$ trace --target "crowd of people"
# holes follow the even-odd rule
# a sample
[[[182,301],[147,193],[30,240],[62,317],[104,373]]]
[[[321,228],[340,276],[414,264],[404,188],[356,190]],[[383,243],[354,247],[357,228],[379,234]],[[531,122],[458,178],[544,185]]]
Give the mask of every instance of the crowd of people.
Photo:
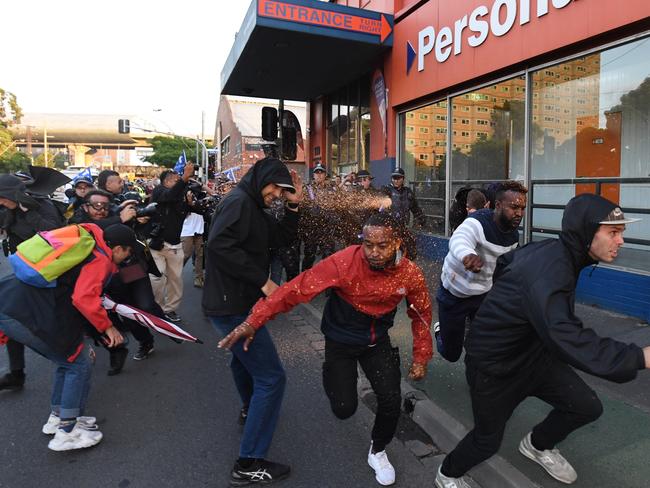
[[[222,338],[219,347],[231,350],[231,372],[241,400],[239,419],[244,431],[230,478],[233,486],[274,482],[290,476],[290,466],[266,459],[280,413],[286,382],[282,361],[265,324],[278,315],[325,292],[327,296],[320,327],[325,338],[323,386],[335,416],[345,420],[357,411],[357,366],[362,368],[378,400],[367,459],[379,485],[392,485],[397,477],[385,449],[395,434],[400,413],[400,357],[389,336],[399,304],[405,299],[414,342],[408,376],[415,381],[424,378],[435,348],[445,360],[456,362],[465,350],[466,375],[471,394],[474,428],[445,458],[434,479],[439,488],[468,488],[464,473],[497,452],[511,412],[528,396],[536,396],[554,406],[552,412],[521,441],[518,449],[560,482],[572,483],[578,476],[556,446],[574,430],[597,419],[603,409],[596,395],[571,367],[614,381],[628,381],[650,365],[650,350],[599,337],[574,315],[575,286],[581,268],[599,262],[612,262],[617,256],[628,220],[617,205],[597,195],[583,194],[567,203],[559,239],[520,246],[519,230],[527,204],[527,188],[516,181],[499,182],[487,188],[462,188],[452,205],[453,231],[436,296],[438,318],[431,335],[433,311],[424,273],[416,262],[417,252],[411,223],[425,228],[426,218],[400,167],[393,170],[390,185],[374,188],[369,170],[328,180],[326,167],[316,164],[309,184],[277,158],[268,157],[258,161],[238,183],[216,191],[193,180],[193,165],[187,164],[181,174],[165,169],[151,189],[126,188],[118,172],[102,171],[96,180],[80,177],[73,182],[67,205],[31,191],[34,179],[0,174],[0,222],[7,254],[18,255],[34,235],[56,236],[66,224],[75,224],[94,241],[90,253],[46,287],[36,287],[13,275],[0,279],[0,338],[7,342],[10,371],[0,378],[0,389],[21,389],[25,382],[25,345],[56,364],[49,417],[41,430],[54,436],[47,447],[57,451],[90,447],[103,439],[95,418],[85,415],[94,351],[87,338],[108,349],[111,375],[119,374],[129,354],[127,332],[139,343],[133,359],[142,361],[154,353],[154,338],[147,328],[106,311],[101,304],[102,294],[172,322],[181,322],[178,310],[183,297],[182,269],[192,259],[194,286],[202,290],[202,310]]]

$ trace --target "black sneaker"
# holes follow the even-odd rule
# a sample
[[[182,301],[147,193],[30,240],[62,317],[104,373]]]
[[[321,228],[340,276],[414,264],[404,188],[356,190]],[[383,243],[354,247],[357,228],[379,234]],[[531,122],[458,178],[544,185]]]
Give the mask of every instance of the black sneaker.
[[[172,311],[170,312],[166,312],[165,314],[165,318],[170,321],[173,322],[180,322],[181,320],[180,316],[177,315],[176,312]]]
[[[242,486],[259,483],[262,484],[267,484],[282,480],[288,477],[290,473],[290,466],[259,459],[253,462],[248,468],[243,468],[236,462],[231,474],[231,478],[230,482],[231,486]]]
[[[244,426],[245,425],[248,414],[248,406],[244,406],[240,411],[238,419],[238,424],[242,426]]]
[[[113,376],[119,374],[123,368],[128,354],[128,348],[124,347],[120,347],[115,349],[109,349],[110,368],[107,372],[108,376]]]
[[[140,343],[138,351],[134,354],[133,359],[138,361],[146,359],[154,352],[154,348],[153,343]]]
[[[25,375],[18,375],[10,372],[0,377],[0,390],[19,390],[23,388],[25,380]]]

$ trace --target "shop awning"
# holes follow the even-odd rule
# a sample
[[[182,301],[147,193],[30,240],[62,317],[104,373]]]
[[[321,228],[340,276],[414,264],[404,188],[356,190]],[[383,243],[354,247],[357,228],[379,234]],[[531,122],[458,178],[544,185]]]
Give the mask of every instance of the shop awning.
[[[393,17],[382,13],[313,0],[253,0],[238,34],[221,74],[222,94],[307,101],[338,88],[370,71],[382,52],[393,45]]]

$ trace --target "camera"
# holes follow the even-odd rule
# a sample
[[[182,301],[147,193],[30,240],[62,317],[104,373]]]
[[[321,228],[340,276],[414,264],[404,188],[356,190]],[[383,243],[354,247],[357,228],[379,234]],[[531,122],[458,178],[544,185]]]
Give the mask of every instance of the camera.
[[[136,218],[147,217],[154,217],[157,213],[157,204],[158,203],[154,202],[143,206],[142,204],[136,206]]]

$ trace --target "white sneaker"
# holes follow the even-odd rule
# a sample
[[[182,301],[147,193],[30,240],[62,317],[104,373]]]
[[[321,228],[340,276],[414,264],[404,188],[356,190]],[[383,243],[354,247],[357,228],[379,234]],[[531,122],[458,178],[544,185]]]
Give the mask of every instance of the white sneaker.
[[[76,423],[72,431],[68,433],[61,429],[57,429],[55,435],[48,444],[48,448],[55,451],[63,451],[86,448],[96,445],[102,440],[103,434],[98,430],[86,430],[81,423]]]
[[[436,475],[435,482],[435,486],[438,488],[471,488],[469,484],[465,482],[462,477],[458,478],[454,478],[448,477],[441,473],[441,469],[439,468]]]
[[[47,421],[42,428],[42,433],[49,435],[54,435],[58,429],[60,422],[60,418],[54,414],[51,413]],[[96,419],[95,417],[81,416],[77,418],[77,422],[81,424],[88,430],[97,430]]]
[[[546,450],[541,451],[536,449],[532,444],[531,439],[531,433],[528,433],[522,440],[519,445],[519,451],[525,456],[541,465],[551,476],[557,480],[566,484],[571,484],[577,480],[577,473],[567,460],[560,454],[558,449]]]
[[[395,481],[395,471],[386,454],[385,450],[377,453],[372,453],[372,443],[368,456],[368,463],[375,472],[377,482],[384,486],[392,485]]]

